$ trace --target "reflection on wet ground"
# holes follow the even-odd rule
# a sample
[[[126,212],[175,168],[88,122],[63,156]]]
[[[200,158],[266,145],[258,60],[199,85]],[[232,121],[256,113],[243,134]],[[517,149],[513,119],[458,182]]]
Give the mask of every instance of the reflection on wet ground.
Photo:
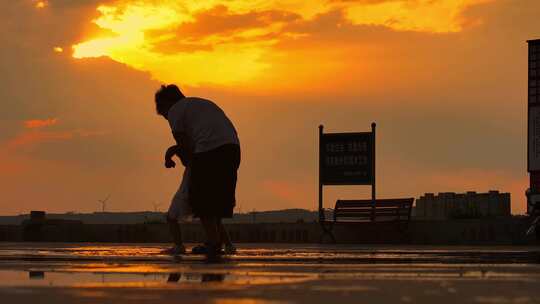
[[[540,247],[405,247],[328,246],[264,245],[240,246],[239,253],[218,264],[205,264],[201,256],[190,255],[177,259],[159,254],[165,245],[65,244],[0,244],[0,297],[9,303],[17,302],[64,303],[85,303],[108,302],[121,303],[165,301],[207,303],[329,303],[339,298],[340,303],[357,303],[363,301],[373,303],[454,303],[458,302],[481,303],[540,303]]]
[[[0,287],[15,286],[40,287],[46,286],[53,287],[127,287],[131,286],[154,287],[159,287],[164,288],[175,287],[174,284],[197,284],[220,283],[227,285],[253,285],[300,282],[309,279],[310,276],[306,275],[259,273],[223,272],[210,273],[204,272],[149,272],[145,273],[131,272],[81,272],[76,269],[65,268],[61,271],[17,270],[0,270]]]
[[[540,248],[530,247],[437,247],[433,246],[425,247],[396,246],[390,247],[320,245],[269,244],[247,245],[240,249],[236,255],[229,257],[229,261],[290,261],[305,262],[320,261],[330,263],[334,262],[341,263],[345,262],[364,263],[505,263],[540,263]],[[15,260],[38,261],[42,260],[53,261],[71,260],[86,261],[112,260],[125,261],[168,262],[171,258],[159,253],[166,247],[162,245],[86,244],[14,244],[6,243],[0,245],[0,260]],[[179,261],[191,262],[202,259],[200,255],[184,255]]]

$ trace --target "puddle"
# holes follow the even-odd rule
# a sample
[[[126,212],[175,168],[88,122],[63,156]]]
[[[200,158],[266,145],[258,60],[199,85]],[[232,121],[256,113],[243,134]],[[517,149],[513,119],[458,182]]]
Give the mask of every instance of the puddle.
[[[245,262],[254,261],[275,261],[315,262],[319,261],[341,263],[351,262],[368,264],[375,263],[448,263],[452,264],[461,263],[527,263],[540,264],[540,251],[536,248],[492,247],[481,248],[473,247],[438,248],[434,247],[405,247],[385,248],[369,246],[331,246],[323,245],[303,246],[287,244],[259,244],[241,246],[237,254],[226,258],[229,260]],[[126,261],[161,262],[167,262],[171,260],[170,256],[162,255],[161,251],[166,248],[165,245],[127,244],[37,244],[12,243],[0,245],[0,260],[9,261],[21,260],[32,261],[96,261],[103,260]],[[192,255],[182,256],[183,261],[190,262],[200,260],[202,256]]]
[[[308,280],[313,276],[303,275],[284,275],[246,274],[214,273],[194,273],[186,272],[182,273],[178,272],[167,273],[163,272],[155,273],[119,273],[115,272],[109,273],[81,272],[41,271],[30,271],[0,270],[0,287],[115,287],[174,287],[175,285],[190,284],[213,284],[246,285],[281,284],[296,283]]]

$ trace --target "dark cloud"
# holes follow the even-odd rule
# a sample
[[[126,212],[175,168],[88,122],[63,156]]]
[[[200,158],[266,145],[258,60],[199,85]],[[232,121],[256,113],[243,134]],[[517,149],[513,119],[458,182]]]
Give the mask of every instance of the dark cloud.
[[[271,10],[263,11],[254,11],[246,13],[234,13],[229,11],[227,7],[223,5],[219,5],[209,10],[198,13],[194,17],[196,22],[186,23],[177,28],[177,35],[180,37],[197,38],[217,34],[222,34],[256,28],[265,27],[278,22],[291,22],[300,18],[300,16],[296,14],[284,11]]]

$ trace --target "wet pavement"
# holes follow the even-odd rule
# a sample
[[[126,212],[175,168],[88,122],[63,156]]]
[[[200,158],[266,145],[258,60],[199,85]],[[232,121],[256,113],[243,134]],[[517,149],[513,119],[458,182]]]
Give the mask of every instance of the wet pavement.
[[[150,303],[154,302],[177,303],[325,303],[336,301],[343,303],[540,303],[540,247],[428,247],[262,244],[241,245],[237,255],[228,257],[220,264],[206,264],[202,256],[190,255],[179,258],[161,255],[164,245],[135,244],[131,245],[99,244],[25,244],[0,243],[0,299],[5,303]]]

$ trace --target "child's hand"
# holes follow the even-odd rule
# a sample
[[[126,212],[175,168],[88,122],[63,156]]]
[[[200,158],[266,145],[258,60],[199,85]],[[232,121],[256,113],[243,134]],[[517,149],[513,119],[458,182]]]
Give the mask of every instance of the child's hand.
[[[166,158],[165,163],[165,167],[168,168],[173,168],[177,165],[176,164],[171,158]]]

